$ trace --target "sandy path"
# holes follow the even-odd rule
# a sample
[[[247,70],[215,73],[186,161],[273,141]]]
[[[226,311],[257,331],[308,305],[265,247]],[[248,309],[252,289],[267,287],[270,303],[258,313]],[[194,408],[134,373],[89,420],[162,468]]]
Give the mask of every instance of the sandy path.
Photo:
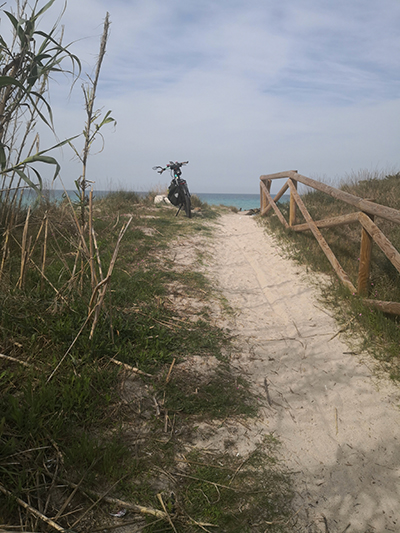
[[[400,531],[400,427],[399,390],[388,381],[374,377],[366,364],[337,336],[338,326],[317,300],[317,292],[301,267],[280,256],[272,240],[252,217],[231,213],[221,218],[213,248],[213,261],[210,268],[224,295],[237,312],[230,325],[238,335],[233,364],[247,374],[259,392],[265,396],[264,379],[268,384],[271,407],[262,409],[259,422],[266,432],[274,432],[283,445],[283,455],[288,468],[294,471],[298,495],[296,502],[302,524],[298,530],[337,533]]]

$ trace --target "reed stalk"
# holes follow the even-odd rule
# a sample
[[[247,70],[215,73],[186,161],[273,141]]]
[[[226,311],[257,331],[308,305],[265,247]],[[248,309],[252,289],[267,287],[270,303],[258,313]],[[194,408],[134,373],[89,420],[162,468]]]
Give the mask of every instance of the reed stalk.
[[[22,289],[24,285],[24,282],[27,262],[29,254],[29,246],[27,250],[27,236],[28,232],[31,209],[29,206],[24,226],[21,249],[21,258],[20,275],[19,279],[17,283],[17,288]]]
[[[43,291],[44,281],[45,269],[47,253],[47,249],[48,229],[48,217],[46,212],[45,219],[45,228],[44,239],[42,256],[41,275],[41,291]]]
[[[93,233],[93,188],[92,188],[89,195],[89,215],[88,219],[89,227],[89,259],[91,275],[91,280],[92,292],[96,286],[98,282],[95,268],[94,257]]]
[[[10,232],[9,228],[8,227],[5,233],[5,237],[3,245],[3,249],[2,258],[0,269],[0,280],[2,279],[5,265],[6,259],[7,258],[9,249],[8,244]]]
[[[81,224],[83,228],[85,224],[85,218],[86,190],[88,184],[87,177],[87,163],[91,146],[95,139],[97,133],[104,121],[100,126],[96,126],[93,122],[99,118],[99,112],[95,111],[94,106],[101,67],[105,55],[110,23],[109,14],[107,11],[104,23],[103,32],[100,44],[100,49],[96,67],[94,79],[90,81],[90,85],[86,87],[82,86],[85,102],[86,113],[87,117],[84,132],[84,146],[81,158],[82,164],[82,175],[79,180],[80,193],[81,199]],[[95,127],[93,132],[93,125]]]
[[[100,314],[106,292],[111,276],[113,270],[117,259],[119,248],[121,241],[131,222],[133,217],[131,216],[127,223],[121,228],[120,232],[113,254],[109,267],[106,278],[99,283],[93,292],[91,300],[92,303],[97,292],[97,301],[93,308],[95,312],[89,339],[92,339]]]
[[[104,279],[103,274],[101,260],[97,242],[96,234],[93,228],[92,229],[92,234],[93,244],[95,249],[97,262],[99,271],[100,279]]]

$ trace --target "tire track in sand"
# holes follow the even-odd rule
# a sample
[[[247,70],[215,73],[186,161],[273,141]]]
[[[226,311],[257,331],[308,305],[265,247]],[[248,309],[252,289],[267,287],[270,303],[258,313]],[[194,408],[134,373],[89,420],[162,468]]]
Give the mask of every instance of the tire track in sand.
[[[400,389],[385,378],[377,379],[368,367],[368,357],[356,357],[337,333],[337,324],[317,301],[318,293],[302,267],[282,257],[272,239],[252,217],[233,213],[222,216],[215,238],[210,270],[222,292],[236,312],[229,326],[237,336],[232,363],[248,376],[258,394],[264,391],[264,379],[268,380],[271,408],[261,408],[261,417],[266,433],[274,432],[283,445],[283,457],[289,469],[293,471],[297,493],[295,504],[301,518],[297,531],[341,533],[400,532]]]

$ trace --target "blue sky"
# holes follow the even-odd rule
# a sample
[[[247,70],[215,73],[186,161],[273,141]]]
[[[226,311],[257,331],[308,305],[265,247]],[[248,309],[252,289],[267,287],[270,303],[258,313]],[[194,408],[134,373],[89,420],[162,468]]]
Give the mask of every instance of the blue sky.
[[[391,171],[399,169],[400,127],[400,0],[394,0],[238,0],[69,0],[62,22],[65,26],[64,43],[75,41],[70,49],[82,59],[84,73],[90,74],[97,55],[105,14],[110,12],[111,30],[97,97],[97,107],[112,111],[118,126],[104,129],[105,146],[103,151],[89,159],[88,178],[95,180],[97,189],[120,188],[145,191],[169,180],[152,171],[152,166],[166,164],[170,159],[191,161],[184,173],[193,192],[257,193],[259,175],[293,169],[310,177],[330,182],[361,169]],[[81,81],[69,95],[66,79],[59,78],[51,85],[51,99],[58,136],[64,138],[83,131],[84,117]],[[69,188],[81,172],[79,163],[71,161],[72,154],[64,149],[62,178]],[[63,3],[59,0],[50,10],[53,20],[60,13]],[[44,133],[42,144],[53,141]]]

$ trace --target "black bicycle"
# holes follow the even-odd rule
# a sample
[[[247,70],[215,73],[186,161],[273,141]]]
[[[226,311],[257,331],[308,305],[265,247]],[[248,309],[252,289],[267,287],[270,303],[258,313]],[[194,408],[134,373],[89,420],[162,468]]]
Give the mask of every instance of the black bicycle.
[[[181,176],[182,172],[181,167],[189,163],[187,162],[174,162],[170,161],[166,167],[157,166],[153,167],[153,170],[157,170],[160,175],[166,170],[169,169],[172,177],[172,180],[168,189],[168,198],[173,205],[179,207],[179,208],[175,216],[177,216],[183,207],[187,217],[191,219],[191,196],[186,181]]]

